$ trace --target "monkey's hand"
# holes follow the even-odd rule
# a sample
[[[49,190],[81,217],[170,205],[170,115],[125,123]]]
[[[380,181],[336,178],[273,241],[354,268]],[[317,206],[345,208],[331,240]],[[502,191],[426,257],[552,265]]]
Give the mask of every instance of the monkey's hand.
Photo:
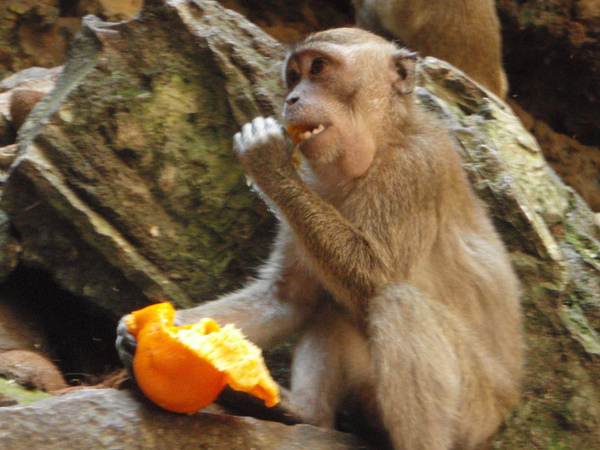
[[[133,377],[133,361],[137,345],[137,340],[128,330],[125,320],[127,316],[123,316],[120,320],[117,327],[117,335],[115,345],[119,356],[124,366]],[[174,320],[174,325],[179,326],[189,322],[181,321],[181,319],[178,313]]]
[[[243,126],[242,130],[234,136],[234,149],[249,175],[257,182],[260,187],[264,188],[266,184],[272,183],[278,179],[296,176],[296,171],[292,159],[293,142],[285,132],[282,126],[273,118],[257,117],[250,123]]]
[[[132,373],[133,360],[137,344],[136,338],[129,332],[125,323],[125,316],[120,319],[117,328],[117,336],[115,345],[122,363],[129,372]]]

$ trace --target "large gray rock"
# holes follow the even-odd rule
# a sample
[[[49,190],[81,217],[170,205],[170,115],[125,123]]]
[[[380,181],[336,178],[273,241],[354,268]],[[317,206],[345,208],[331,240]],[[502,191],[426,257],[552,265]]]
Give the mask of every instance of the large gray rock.
[[[465,168],[478,194],[485,200],[509,250],[521,281],[526,337],[526,358],[523,395],[521,405],[495,443],[497,448],[598,448],[600,444],[600,291],[600,228],[596,225],[594,214],[578,195],[564,184],[548,166],[537,142],[526,130],[507,105],[492,95],[487,94],[446,63],[427,57],[421,65],[421,87],[416,93],[424,108],[434,111],[453,132],[462,155]]]
[[[530,129],[540,144],[548,161],[564,180],[578,191],[596,212],[600,211],[600,117],[600,2],[596,0],[497,0],[497,6],[502,22],[502,30],[504,42],[504,60],[511,87],[511,97],[524,109]]]
[[[139,19],[119,24],[106,24],[88,15],[55,90],[38,103],[19,134],[19,156],[6,183],[2,203],[23,239],[22,263],[49,271],[63,287],[120,315],[154,301],[170,301],[181,307],[192,305],[192,298],[204,298],[240,282],[245,275],[239,262],[266,255],[268,235],[264,230],[269,219],[263,205],[247,189],[244,175],[231,150],[231,137],[242,124],[259,114],[272,115],[281,101],[280,77],[274,63],[282,58],[283,47],[236,13],[226,11],[214,2],[154,1],[147,2]]]
[[[30,404],[0,408],[0,448],[5,449],[98,449],[236,449],[259,449],[263,450],[306,449],[320,450],[365,448],[351,435],[304,425],[290,426],[248,418],[221,415],[201,412],[190,415],[169,413],[127,392],[110,389],[87,389]]]

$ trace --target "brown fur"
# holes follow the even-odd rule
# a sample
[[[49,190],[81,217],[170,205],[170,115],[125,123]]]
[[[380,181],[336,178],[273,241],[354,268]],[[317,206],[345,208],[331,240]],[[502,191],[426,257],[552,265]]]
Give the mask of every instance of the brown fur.
[[[419,52],[424,56],[433,56],[451,63],[501,98],[506,97],[508,85],[502,64],[502,43],[499,20],[497,16],[494,0],[353,0],[356,11],[357,26],[385,36],[395,38]]]
[[[239,291],[177,315],[182,324],[210,316],[223,323],[236,323],[253,342],[267,348],[292,335],[300,336],[293,360],[291,394],[281,406],[292,418],[322,426],[334,426],[337,413],[348,402],[376,429],[385,428],[395,449],[475,449],[489,439],[518,398],[521,363],[521,330],[517,283],[501,241],[468,184],[453,143],[444,129],[413,103],[415,55],[361,29],[340,29],[319,33],[298,46],[287,59],[286,74],[289,92],[283,114],[287,125],[312,129],[323,123],[326,131],[299,144],[307,160],[306,175],[302,180],[290,160],[290,142],[273,119],[257,118],[235,136],[235,150],[265,199],[282,220],[269,262],[262,267],[256,280]]]

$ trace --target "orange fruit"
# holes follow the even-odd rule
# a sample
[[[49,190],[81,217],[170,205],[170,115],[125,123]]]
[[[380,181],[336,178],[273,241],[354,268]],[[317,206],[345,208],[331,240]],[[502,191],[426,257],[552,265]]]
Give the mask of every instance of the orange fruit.
[[[138,385],[149,399],[166,410],[182,413],[190,413],[200,410],[215,400],[228,383],[233,389],[247,392],[263,400],[269,408],[279,402],[279,390],[266,368],[260,349],[245,339],[241,332],[232,325],[227,325],[222,328],[212,319],[206,318],[195,324],[178,327],[173,325],[175,310],[170,303],[159,303],[134,312],[125,318],[128,331],[137,338],[137,346],[133,363],[133,370]]]
[[[308,130],[297,126],[286,126],[285,129],[288,134],[292,139],[294,142],[298,143],[302,142],[302,138],[300,136],[304,131]]]

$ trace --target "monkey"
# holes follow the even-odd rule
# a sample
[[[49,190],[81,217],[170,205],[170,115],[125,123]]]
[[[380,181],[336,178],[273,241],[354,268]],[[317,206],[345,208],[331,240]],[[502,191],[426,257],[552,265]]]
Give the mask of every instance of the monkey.
[[[279,219],[277,235],[270,255],[253,280],[235,292],[176,313],[179,324],[189,324],[209,316],[221,323],[234,323],[254,344],[267,349],[292,336],[296,337],[289,390],[281,403],[290,420],[333,428],[342,408],[350,408],[365,423],[382,432],[394,449],[474,449],[486,444],[519,398],[522,358],[521,314],[517,280],[507,252],[487,213],[468,182],[456,148],[447,130],[414,102],[416,53],[359,28],[340,28],[316,33],[297,45],[285,59],[284,77],[287,93],[283,107],[283,125],[274,118],[257,117],[234,136],[234,151],[256,188]],[[135,343],[121,320],[116,344],[125,363],[130,364]],[[292,159],[296,144],[303,157],[303,170],[298,171]]]
[[[497,14],[494,0],[353,0],[357,26],[376,33],[388,38],[397,39],[422,55],[431,56],[447,61],[464,72],[487,89],[501,98],[505,98],[508,90],[508,81],[502,65],[502,42],[500,22]]]

